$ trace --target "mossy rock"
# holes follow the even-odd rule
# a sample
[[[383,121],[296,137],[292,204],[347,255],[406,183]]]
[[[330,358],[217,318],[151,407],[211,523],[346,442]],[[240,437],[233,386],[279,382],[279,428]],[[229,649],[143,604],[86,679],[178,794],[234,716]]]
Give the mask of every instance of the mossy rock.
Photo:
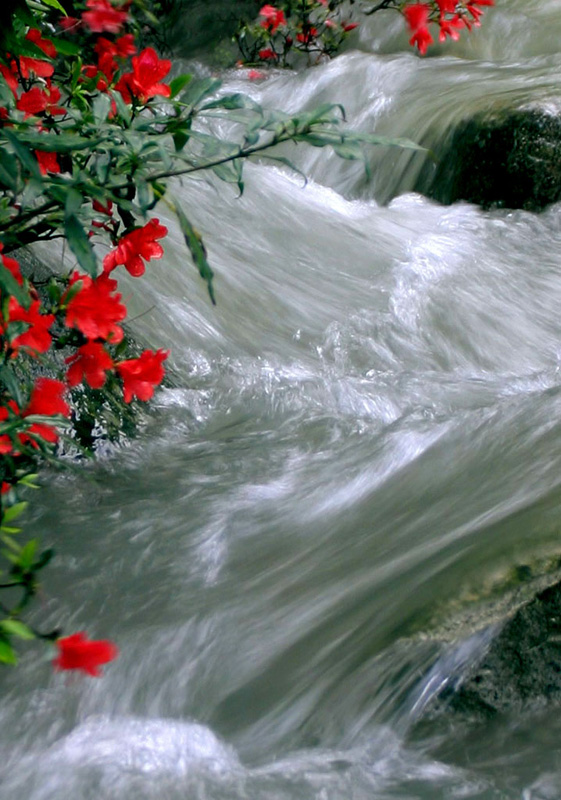
[[[492,116],[477,116],[461,123],[449,134],[438,149],[436,171],[428,165],[421,173],[416,190],[444,204],[462,200],[478,204],[486,209],[494,207],[538,211],[561,199],[561,118],[538,110],[516,110]]]
[[[519,608],[492,639],[487,651],[459,680],[452,681],[438,697],[434,711],[452,711],[471,716],[488,718],[500,713],[510,713],[551,703],[561,704],[561,581],[540,592],[530,601]]]

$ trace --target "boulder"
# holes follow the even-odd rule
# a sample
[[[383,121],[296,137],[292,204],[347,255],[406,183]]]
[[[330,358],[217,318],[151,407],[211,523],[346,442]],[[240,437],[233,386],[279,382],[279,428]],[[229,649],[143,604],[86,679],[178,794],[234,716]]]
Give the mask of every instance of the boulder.
[[[447,682],[429,709],[429,716],[446,710],[471,716],[488,718],[500,713],[511,713],[541,706],[554,702],[561,704],[561,581],[537,593],[534,598],[517,609],[515,613],[503,623],[498,632],[493,631],[482,655],[468,666],[462,674]]]
[[[426,165],[419,178],[416,190],[446,205],[462,199],[480,205],[485,209],[497,207],[538,211],[561,199],[561,117],[540,110],[528,109],[476,116],[459,124],[443,140],[437,150],[437,167]]]

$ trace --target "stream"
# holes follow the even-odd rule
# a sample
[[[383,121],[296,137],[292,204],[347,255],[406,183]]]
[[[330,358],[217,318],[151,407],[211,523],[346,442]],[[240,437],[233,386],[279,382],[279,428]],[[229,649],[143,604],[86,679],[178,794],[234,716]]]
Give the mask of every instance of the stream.
[[[170,348],[170,385],[158,392],[136,439],[71,473],[49,475],[33,502],[26,530],[57,550],[34,613],[35,623],[116,641],[122,653],[99,680],[57,674],[36,646],[24,647],[20,667],[0,674],[0,799],[7,800],[434,800],[438,798],[557,800],[561,795],[561,716],[554,704],[484,722],[445,714],[423,725],[421,715],[454,674],[481,653],[493,632],[469,622],[506,591],[519,568],[546,569],[561,553],[561,203],[538,214],[457,203],[444,207],[412,191],[426,156],[410,151],[375,147],[367,154],[373,178],[367,181],[362,164],[300,145],[286,151],[310,179],[264,162],[247,165],[243,197],[231,186],[207,180],[185,181],[175,193],[205,240],[214,271],[217,306],[213,307],[170,217],[165,259],[150,263],[142,281],[123,280],[135,337],[149,346]],[[384,12],[368,18],[333,62],[296,73],[273,72],[267,80],[250,83],[241,69],[224,73],[225,91],[245,91],[264,105],[291,111],[342,101],[352,126],[433,146],[450,126],[475,113],[507,105],[561,110],[561,17],[558,0],[498,0],[476,32],[420,58],[410,48],[398,17]]]

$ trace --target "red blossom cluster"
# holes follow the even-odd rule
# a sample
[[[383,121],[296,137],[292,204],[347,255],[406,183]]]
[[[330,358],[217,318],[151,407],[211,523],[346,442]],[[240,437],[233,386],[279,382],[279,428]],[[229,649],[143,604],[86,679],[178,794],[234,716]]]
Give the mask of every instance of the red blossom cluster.
[[[348,32],[356,28],[359,23],[351,23],[342,18],[336,7],[340,3],[330,4],[328,0],[307,0],[299,4],[294,4],[279,2],[279,6],[268,4],[261,6],[256,26],[246,26],[247,31],[251,30],[254,46],[254,51],[244,52],[247,39],[245,35],[237,40],[245,57],[240,63],[250,63],[256,59],[287,67],[291,55],[295,52],[303,52],[317,60],[335,53]],[[262,76],[252,71],[247,75],[252,81]]]
[[[464,28],[471,30],[473,26],[479,26],[482,13],[480,6],[490,6],[494,5],[494,0],[430,0],[430,2],[408,3],[401,9],[412,35],[409,42],[412,46],[416,46],[423,56],[426,52],[429,45],[433,44],[434,40],[430,30],[430,25],[436,25],[439,30],[438,38],[441,43],[448,37],[454,40],[459,39],[460,31]]]
[[[0,263],[4,276],[0,291],[0,362],[16,371],[25,359],[43,360],[58,347],[73,348],[65,360],[65,373],[57,378],[42,375],[14,393],[7,382],[0,389],[0,456],[3,460],[1,484],[2,512],[14,502],[20,477],[40,453],[52,452],[59,440],[59,428],[64,418],[72,419],[72,390],[83,385],[99,391],[110,380],[126,403],[149,400],[163,380],[168,351],[146,349],[136,358],[119,357],[126,311],[114,272],[121,265],[135,278],[145,273],[146,263],[163,256],[161,241],[169,231],[155,218],[135,227],[133,215],[113,215],[113,201],[104,196],[102,200],[91,198],[88,237],[100,232],[110,238],[112,248],[105,258],[99,275],[72,272],[54,298],[41,297],[30,280],[23,278],[18,261],[4,252],[4,244],[0,241]],[[78,79],[88,94],[119,92],[124,103],[132,106],[132,113],[140,113],[153,97],[170,97],[170,87],[164,81],[171,68],[171,62],[160,58],[150,46],[138,53],[134,36],[123,28],[130,20],[128,0],[87,0],[85,11],[75,18],[65,17],[59,23],[64,34],[80,32],[97,35],[95,44],[86,51],[93,55]],[[0,125],[33,131],[35,148],[36,134],[51,133],[71,118],[71,98],[66,97],[64,87],[56,83],[57,46],[37,28],[30,27],[24,37],[45,57],[5,54],[0,73],[14,99],[0,110]],[[110,641],[91,641],[81,632],[57,640],[58,655],[54,663],[59,670],[79,670],[93,676],[100,675],[99,667],[117,657],[117,648]],[[40,173],[49,180],[65,180],[51,177],[70,169],[72,154],[61,156],[49,149],[34,151]],[[19,213],[19,207],[14,201],[13,214]]]

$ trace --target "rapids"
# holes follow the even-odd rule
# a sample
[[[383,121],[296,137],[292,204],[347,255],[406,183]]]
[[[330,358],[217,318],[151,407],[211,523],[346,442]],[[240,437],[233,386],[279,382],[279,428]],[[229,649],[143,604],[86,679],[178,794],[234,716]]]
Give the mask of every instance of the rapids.
[[[160,392],[137,440],[68,475],[50,476],[34,502],[29,530],[57,548],[57,557],[48,570],[35,621],[115,639],[122,654],[100,680],[67,680],[29,650],[17,670],[2,672],[0,798],[28,800],[351,800],[462,798],[548,800],[561,797],[561,724],[557,708],[545,708],[485,725],[444,718],[430,727],[416,725],[430,698],[482,650],[490,634],[470,631],[465,612],[500,594],[518,565],[549,564],[561,551],[561,203],[538,215],[520,211],[484,211],[462,202],[445,208],[411,192],[424,155],[382,148],[368,154],[374,179],[367,183],[361,165],[299,146],[289,152],[311,181],[265,163],[248,165],[243,197],[222,183],[186,180],[175,193],[204,238],[216,276],[217,308],[212,307],[171,219],[165,260],[150,264],[145,279],[126,283],[135,335],[150,346],[171,349],[172,384]],[[494,104],[561,106],[561,18],[557,0],[499,0],[476,33],[421,60],[411,51],[395,17],[370,16],[345,52],[328,64],[296,74],[275,73],[263,83],[249,83],[238,70],[225,74],[225,89],[248,92],[262,103],[290,110],[342,101],[353,126],[433,144],[449,125]]]

